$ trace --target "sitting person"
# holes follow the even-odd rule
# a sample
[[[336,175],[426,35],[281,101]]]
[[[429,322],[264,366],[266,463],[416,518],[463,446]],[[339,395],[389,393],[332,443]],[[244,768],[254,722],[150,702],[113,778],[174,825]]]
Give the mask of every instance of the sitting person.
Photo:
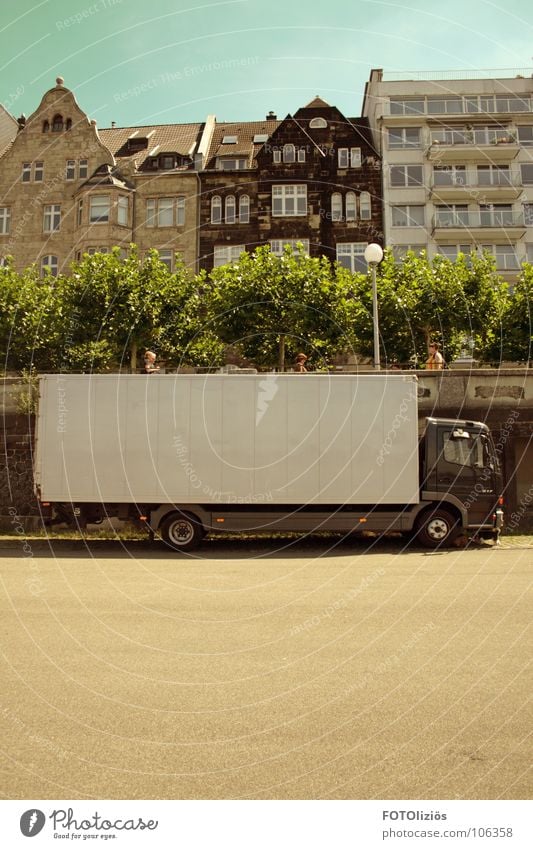
[[[306,370],[305,363],[308,358],[304,353],[299,353],[296,358],[294,369],[295,372],[302,373],[307,373],[307,368]]]
[[[431,342],[429,345],[429,356],[426,362],[426,368],[430,370],[439,370],[443,369],[444,365],[444,359],[442,355],[439,350],[439,342]]]
[[[157,366],[155,366],[156,354],[152,351],[146,350],[144,357],[144,374],[151,374],[158,373],[161,369]]]

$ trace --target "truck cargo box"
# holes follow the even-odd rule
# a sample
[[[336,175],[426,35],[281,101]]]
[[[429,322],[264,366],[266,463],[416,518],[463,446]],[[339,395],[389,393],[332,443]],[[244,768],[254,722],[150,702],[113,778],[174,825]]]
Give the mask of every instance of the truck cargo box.
[[[419,501],[417,391],[416,376],[381,374],[348,375],[274,374],[260,375],[45,375],[40,381],[35,480],[41,499],[52,502],[146,503],[153,504],[411,504]]]

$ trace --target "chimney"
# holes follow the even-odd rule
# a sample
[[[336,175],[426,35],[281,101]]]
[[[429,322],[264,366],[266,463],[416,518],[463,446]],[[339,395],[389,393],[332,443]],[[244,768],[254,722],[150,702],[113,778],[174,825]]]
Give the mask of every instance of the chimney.
[[[111,122],[111,127],[114,128],[116,127],[116,122],[114,121]]]
[[[272,111],[270,111],[266,116],[266,120],[277,120],[277,115]]]

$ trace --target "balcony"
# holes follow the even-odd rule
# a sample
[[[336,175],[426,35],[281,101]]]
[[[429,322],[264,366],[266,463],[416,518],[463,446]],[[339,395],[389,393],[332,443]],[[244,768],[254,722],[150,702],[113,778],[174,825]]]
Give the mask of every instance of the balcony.
[[[459,201],[467,202],[470,197],[480,203],[489,203],[494,201],[516,200],[521,194],[523,190],[521,174],[519,170],[515,169],[499,170],[495,169],[489,172],[473,174],[452,172],[433,173],[430,189],[430,197],[435,201]]]
[[[485,128],[470,130],[462,128],[453,130],[436,130],[431,132],[431,143],[427,151],[428,159],[433,162],[447,163],[458,162],[476,162],[507,163],[515,159],[520,149],[514,132],[504,129]]]
[[[506,239],[513,242],[523,237],[526,232],[523,213],[504,210],[458,211],[445,210],[439,212],[433,217],[432,226],[432,233],[435,239],[450,240],[455,239],[464,240],[469,237],[478,240]]]

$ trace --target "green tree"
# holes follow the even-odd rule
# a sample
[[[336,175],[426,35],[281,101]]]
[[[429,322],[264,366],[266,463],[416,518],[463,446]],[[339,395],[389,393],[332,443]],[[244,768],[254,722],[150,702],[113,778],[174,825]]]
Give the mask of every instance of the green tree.
[[[337,276],[326,258],[312,258],[304,254],[302,249],[296,256],[288,246],[281,258],[273,255],[267,245],[251,253],[243,253],[238,263],[213,269],[209,276],[206,300],[208,318],[213,329],[225,343],[236,347],[244,357],[259,366],[276,366],[282,371],[302,348],[312,359],[313,368],[323,367],[337,350],[351,347],[354,339],[354,320],[358,312],[357,302],[351,297],[352,275]]]
[[[533,358],[532,352],[533,330],[533,265],[526,263],[505,303],[504,309],[501,316],[501,333],[494,336],[488,347],[488,358],[496,362],[507,360],[526,363]]]

